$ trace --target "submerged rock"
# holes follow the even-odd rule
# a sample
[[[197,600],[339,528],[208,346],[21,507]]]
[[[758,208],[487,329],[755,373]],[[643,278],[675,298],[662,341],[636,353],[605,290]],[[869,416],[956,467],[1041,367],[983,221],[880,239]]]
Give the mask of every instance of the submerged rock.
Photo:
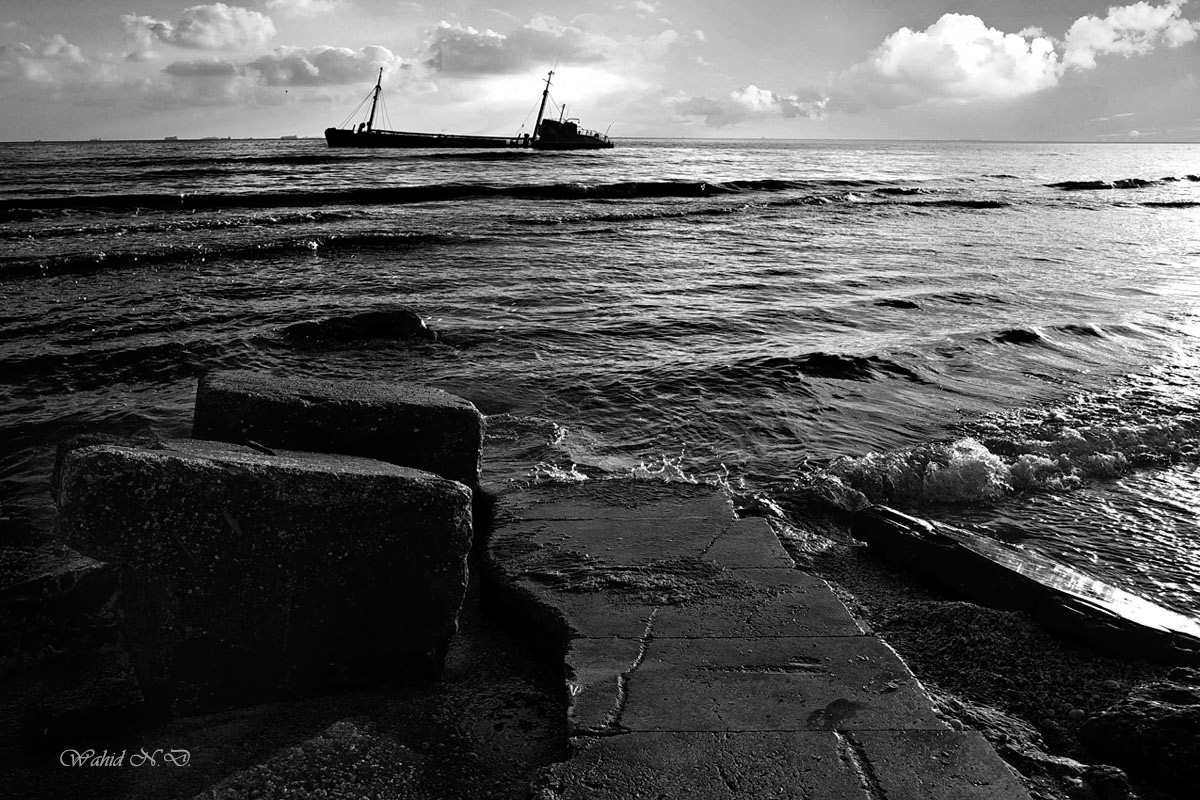
[[[438,334],[431,330],[417,313],[405,307],[392,307],[294,324],[285,327],[280,332],[283,337],[295,342],[308,343],[338,342],[365,339],[414,339],[426,341],[437,341]]]
[[[1170,672],[1168,680],[1151,682],[1137,687],[1123,700],[1085,721],[1080,730],[1080,738],[1092,752],[1135,773],[1151,775],[1163,786],[1181,792],[1180,796],[1190,796],[1200,784],[1200,669],[1178,668]]]

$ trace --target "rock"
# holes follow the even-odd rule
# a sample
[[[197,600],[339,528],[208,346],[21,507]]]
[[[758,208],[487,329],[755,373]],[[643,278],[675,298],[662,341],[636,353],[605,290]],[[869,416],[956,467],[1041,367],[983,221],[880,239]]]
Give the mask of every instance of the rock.
[[[111,613],[118,584],[117,570],[110,565],[94,560],[60,544],[43,544],[34,546],[0,547],[0,656],[12,657],[19,654],[34,655],[47,645],[62,650],[66,641],[77,638],[92,630],[112,625]]]
[[[285,378],[249,372],[215,372],[202,377],[197,393],[193,434],[195,438],[284,449],[355,455],[431,472],[473,487],[477,486],[484,425],[482,416],[472,403],[440,390],[413,384]]]
[[[1034,551],[1018,548],[965,530],[916,518],[883,506],[873,506],[856,512],[851,529],[852,536],[868,544],[871,553],[928,577],[961,597],[996,609],[1026,612],[1050,632],[1072,638],[1102,653],[1124,658],[1139,658],[1176,663],[1200,663],[1200,622],[1124,591]]]
[[[145,691],[171,696],[182,710],[195,710],[384,681],[433,678],[439,673],[467,584],[466,556],[471,540],[471,494],[466,487],[431,474],[367,459],[281,451],[273,456],[225,443],[172,439],[155,448],[101,444],[72,449],[63,456],[58,497],[57,533],[87,553],[123,565],[123,626]]]
[[[416,339],[426,341],[437,341],[437,333],[428,328],[423,319],[412,310],[402,306],[398,307],[376,309],[359,313],[293,324],[282,329],[281,334],[287,339],[304,343],[340,342],[367,339]]]
[[[1123,770],[1109,765],[1089,765],[1084,771],[1082,777],[1084,782],[1091,790],[1097,800],[1136,800],[1136,796],[1131,787],[1127,776]]]
[[[1155,782],[1189,797],[1200,782],[1200,669],[1180,668],[1171,671],[1168,680],[1151,682],[1137,687],[1123,700],[1085,721],[1079,732],[1080,738],[1088,748],[1100,758],[1127,769],[1130,773],[1154,776]]]

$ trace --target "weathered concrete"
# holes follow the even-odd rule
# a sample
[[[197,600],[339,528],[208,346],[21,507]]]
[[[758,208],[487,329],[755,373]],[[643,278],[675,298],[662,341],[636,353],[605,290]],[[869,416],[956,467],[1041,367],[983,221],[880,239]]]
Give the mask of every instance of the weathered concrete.
[[[172,439],[155,448],[94,445],[68,451],[63,456],[58,487],[58,534],[84,552],[123,566],[123,636],[130,645],[143,689],[161,700],[165,692],[182,711],[257,701],[264,698],[385,681],[432,678],[439,672],[467,584],[466,556],[471,542],[471,492],[464,486],[431,474],[362,458],[281,451],[273,455],[224,443]]]
[[[199,380],[192,437],[281,449],[354,455],[427,471],[472,487],[477,486],[484,424],[482,416],[470,402],[437,389],[414,384],[286,378],[245,371],[211,372]]]
[[[122,730],[143,720],[144,702],[128,656],[115,644],[120,634],[117,617],[119,570],[58,544],[36,545],[0,548],[0,709],[0,762],[6,753],[28,745],[47,745],[69,735],[78,736]]]
[[[824,581],[796,570],[765,519],[735,519],[727,496],[711,487],[662,483],[610,481],[521,488],[500,496],[488,552],[485,604],[505,609],[514,625],[528,627],[563,658],[573,757],[543,772],[533,789],[542,798],[708,797],[903,798],[1028,798],[1018,779],[977,733],[951,730],[936,714],[930,699],[895,651],[857,624]]]
[[[872,507],[856,513],[851,533],[884,558],[930,578],[963,597],[994,608],[1024,611],[1052,632],[1078,640],[1100,652],[1124,657],[1156,659],[1172,663],[1200,664],[1200,625],[1194,620],[1115,587],[1036,552],[1020,549],[949,526],[922,520],[885,507]]]

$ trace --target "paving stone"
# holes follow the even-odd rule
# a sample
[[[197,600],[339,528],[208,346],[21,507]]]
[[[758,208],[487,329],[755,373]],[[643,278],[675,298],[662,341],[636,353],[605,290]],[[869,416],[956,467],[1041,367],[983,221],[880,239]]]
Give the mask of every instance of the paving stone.
[[[880,796],[895,800],[1027,800],[1028,794],[1014,772],[999,758],[979,732],[906,730],[902,731],[856,731],[847,735],[864,759],[871,780],[878,789]]]
[[[934,713],[927,695],[892,649],[873,637],[805,637],[801,638],[715,639],[651,639],[641,664],[628,680],[627,698],[619,723],[632,731],[666,730],[743,730],[946,729],[945,724]]]
[[[654,636],[659,637],[703,638],[713,637],[859,636],[865,633],[823,579],[791,569],[738,569],[730,571],[732,578],[746,588],[723,596],[702,598],[660,608],[654,621]]]
[[[565,657],[566,675],[569,703],[569,726],[572,733],[615,731],[624,704],[627,675],[636,669],[641,657],[643,646],[640,641],[610,637],[602,639],[580,639],[572,641]]]
[[[860,798],[864,800],[957,797],[1027,798],[1007,767],[981,738],[950,731],[934,712],[930,698],[895,652],[877,637],[867,635],[824,581],[796,570],[765,518],[736,519],[724,494],[702,486],[608,481],[527,489],[501,499],[488,554],[500,591],[515,594],[548,613],[526,615],[560,621],[570,704],[568,729],[575,745],[572,757],[548,770],[532,788],[533,795],[558,800],[570,798]]]
[[[632,798],[698,800],[717,798],[747,800],[869,800],[853,762],[842,757],[840,741],[834,732],[803,732],[777,733],[641,733],[579,740],[571,759],[549,769],[534,786],[535,795],[565,800],[628,800]]]
[[[729,568],[794,568],[795,564],[782,546],[767,520],[759,516],[736,520],[723,530],[703,555],[707,558],[712,559]]]

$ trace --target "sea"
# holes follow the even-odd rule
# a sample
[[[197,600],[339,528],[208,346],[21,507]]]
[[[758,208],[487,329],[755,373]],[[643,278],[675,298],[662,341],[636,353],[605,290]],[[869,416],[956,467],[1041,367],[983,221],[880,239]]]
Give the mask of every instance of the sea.
[[[208,370],[249,369],[272,375],[423,383],[464,396],[487,416],[489,450],[506,452],[488,480],[584,481],[618,477],[714,483],[802,538],[815,509],[847,510],[879,502],[1034,550],[1182,613],[1200,618],[1200,144],[618,139],[614,150],[592,152],[331,150],[320,139],[0,143],[0,522],[10,540],[51,530],[50,478],[57,442],[79,433],[189,435],[197,379]],[[285,333],[290,326],[400,307],[414,310],[438,336],[437,342],[378,336],[303,343]]]

